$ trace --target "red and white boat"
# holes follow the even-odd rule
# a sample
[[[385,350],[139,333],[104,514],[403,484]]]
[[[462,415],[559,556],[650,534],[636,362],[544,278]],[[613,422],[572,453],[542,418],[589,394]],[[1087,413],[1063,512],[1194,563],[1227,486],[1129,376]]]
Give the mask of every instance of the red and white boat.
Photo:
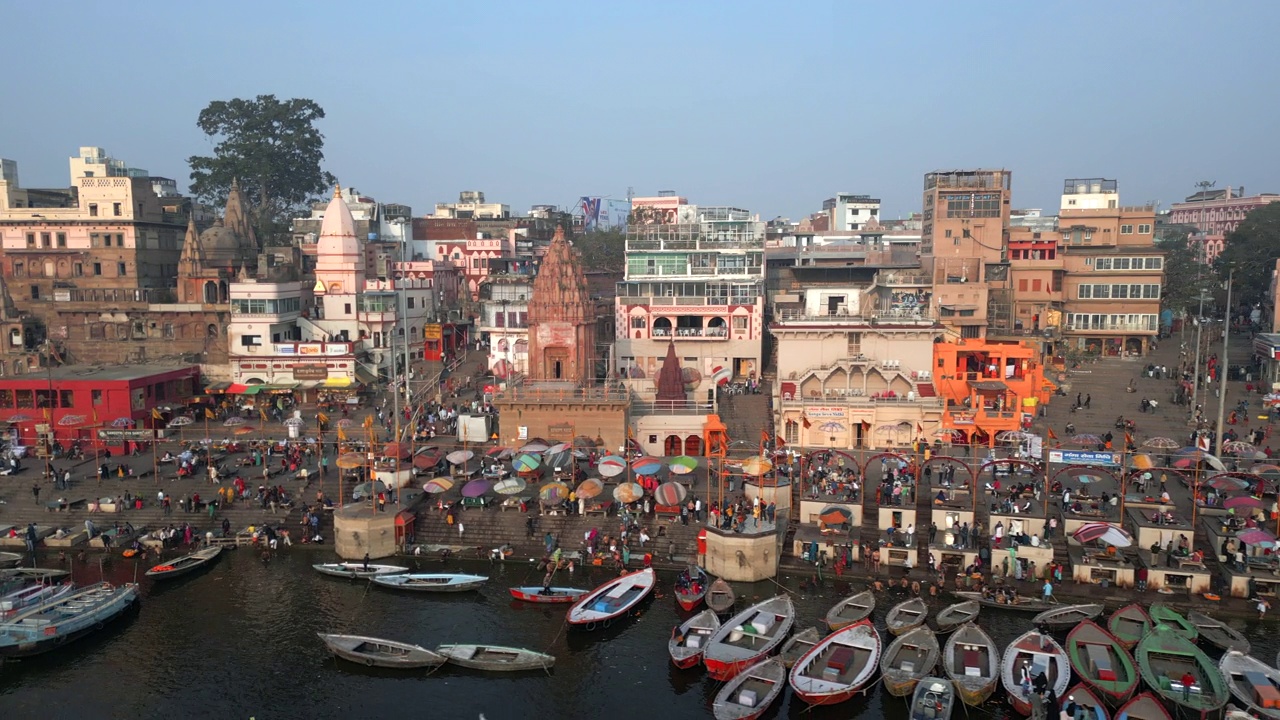
[[[631,613],[639,603],[651,593],[655,586],[656,578],[653,569],[645,569],[609,580],[576,602],[567,612],[567,621],[571,628],[589,631],[610,626],[615,620]]]
[[[711,581],[706,572],[699,567],[688,567],[678,578],[674,594],[680,607],[686,611],[691,612],[701,604],[707,593]]]
[[[1030,698],[1034,681],[1037,676],[1044,674],[1048,685],[1058,698],[1063,698],[1071,679],[1071,670],[1069,656],[1059,643],[1050,636],[1037,630],[1030,630],[1013,641],[1004,652],[1001,668],[1001,675],[1009,700],[1015,711],[1024,716],[1031,715],[1032,708]]]
[[[722,626],[714,610],[707,609],[695,615],[673,630],[669,644],[669,653],[675,666],[682,669],[689,669],[701,663],[704,651],[708,640]]]
[[[795,607],[789,595],[779,595],[756,604],[735,615],[728,621],[711,637],[704,652],[704,663],[713,679],[724,682],[772,653],[780,646],[792,629],[795,617]]]
[[[521,586],[510,588],[510,593],[514,599],[526,602],[544,604],[564,604],[576,602],[589,592],[589,590],[564,587],[550,587],[545,590],[540,586]]]
[[[866,688],[877,670],[882,649],[882,641],[879,633],[867,618],[828,635],[797,661],[790,671],[789,682],[797,697],[811,705],[829,705],[847,701]]]

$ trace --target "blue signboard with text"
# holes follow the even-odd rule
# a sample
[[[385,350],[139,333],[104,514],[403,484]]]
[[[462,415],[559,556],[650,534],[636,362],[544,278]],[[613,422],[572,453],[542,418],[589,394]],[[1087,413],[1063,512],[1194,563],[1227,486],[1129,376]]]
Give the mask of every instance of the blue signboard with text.
[[[1121,452],[1093,451],[1049,450],[1049,462],[1063,464],[1101,466],[1120,466]]]

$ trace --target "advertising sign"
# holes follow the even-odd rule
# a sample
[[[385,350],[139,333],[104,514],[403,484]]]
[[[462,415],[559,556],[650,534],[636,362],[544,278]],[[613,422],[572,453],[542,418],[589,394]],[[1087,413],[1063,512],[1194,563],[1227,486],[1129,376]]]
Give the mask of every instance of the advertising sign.
[[[582,214],[584,221],[584,231],[605,230],[624,227],[627,223],[630,212],[630,203],[625,200],[614,200],[582,196],[576,209]]]
[[[328,367],[325,365],[294,365],[292,369],[294,379],[299,381],[324,380],[328,378]]]
[[[99,429],[96,434],[100,440],[109,441],[150,441],[155,439],[154,430],[150,429]]]
[[[1049,463],[1081,465],[1120,466],[1121,453],[1117,452],[1051,450],[1049,451]]]
[[[442,340],[442,326],[439,324],[426,324],[423,329],[423,340]]]

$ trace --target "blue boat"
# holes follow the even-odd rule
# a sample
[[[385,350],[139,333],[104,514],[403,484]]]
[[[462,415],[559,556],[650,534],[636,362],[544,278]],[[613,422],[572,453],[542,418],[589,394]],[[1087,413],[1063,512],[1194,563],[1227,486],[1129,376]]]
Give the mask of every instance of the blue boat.
[[[36,655],[53,650],[103,627],[108,622],[120,616],[132,607],[138,598],[138,586],[132,583],[116,586],[109,583],[102,583],[74,591],[66,596],[28,608],[0,623],[0,657],[17,658]]]

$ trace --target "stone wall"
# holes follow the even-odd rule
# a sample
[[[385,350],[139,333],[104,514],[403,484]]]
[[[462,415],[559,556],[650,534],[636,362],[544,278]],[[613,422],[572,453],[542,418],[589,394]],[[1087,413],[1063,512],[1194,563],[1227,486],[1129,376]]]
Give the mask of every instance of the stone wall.
[[[611,452],[624,444],[627,437],[627,404],[623,402],[601,402],[597,403],[516,401],[499,399],[495,404],[501,419],[499,444],[520,446],[520,427],[526,428],[525,438],[541,437],[569,442],[577,435],[604,439],[604,447]]]

